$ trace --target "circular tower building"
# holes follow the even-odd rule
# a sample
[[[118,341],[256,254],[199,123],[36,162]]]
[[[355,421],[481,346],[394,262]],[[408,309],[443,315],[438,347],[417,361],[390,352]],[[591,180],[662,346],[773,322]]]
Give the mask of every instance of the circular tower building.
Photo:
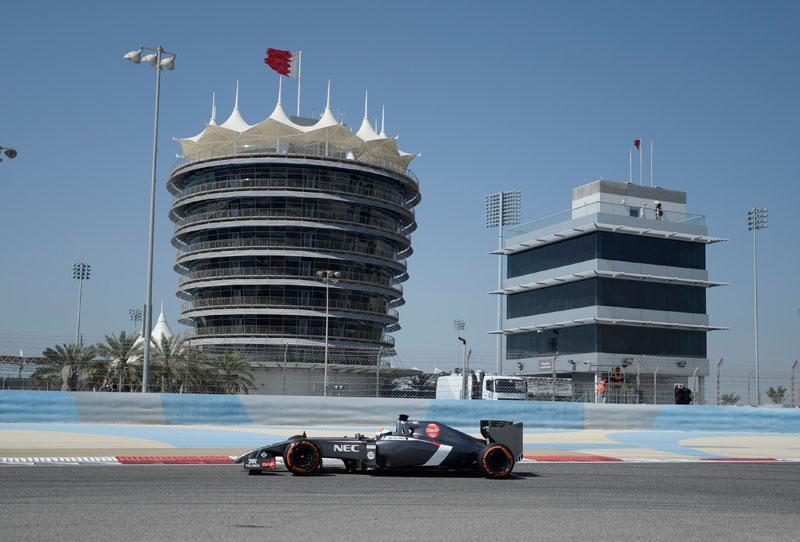
[[[252,127],[243,120],[238,107],[238,88],[236,104],[228,120],[217,126],[213,106],[211,121],[199,135],[179,140],[183,155],[173,168],[167,187],[174,196],[170,217],[176,225],[172,242],[179,250],[175,269],[180,275],[178,296],[185,300],[180,322],[193,328],[188,334],[190,344],[214,351],[234,348],[257,354],[258,358],[318,362],[319,347],[327,342],[332,349],[346,346],[391,353],[394,342],[389,333],[399,329],[397,308],[404,303],[402,284],[408,277],[406,259],[412,253],[410,234],[417,228],[413,208],[420,200],[418,181],[407,167],[414,155],[397,150],[396,140],[374,130],[366,117],[356,134],[335,119],[330,108],[330,90],[325,112],[318,120],[285,115],[280,98],[271,116]],[[376,363],[373,356],[362,362],[356,357],[334,363]],[[322,280],[330,274],[335,280]]]

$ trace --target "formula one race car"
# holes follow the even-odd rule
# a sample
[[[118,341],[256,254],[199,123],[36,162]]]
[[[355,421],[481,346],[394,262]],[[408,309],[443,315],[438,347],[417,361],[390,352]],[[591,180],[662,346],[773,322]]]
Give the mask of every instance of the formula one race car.
[[[304,433],[282,442],[250,451],[236,458],[234,463],[243,463],[248,474],[258,474],[276,469],[276,458],[280,456],[287,470],[298,475],[310,475],[321,466],[323,457],[341,459],[348,472],[431,469],[468,471],[476,470],[488,478],[499,479],[508,476],[522,455],[522,423],[493,420],[482,420],[479,425],[483,439],[478,439],[443,424],[431,421],[410,421],[406,415],[399,415],[394,432],[383,428],[373,439],[357,433],[353,438],[309,437]]]

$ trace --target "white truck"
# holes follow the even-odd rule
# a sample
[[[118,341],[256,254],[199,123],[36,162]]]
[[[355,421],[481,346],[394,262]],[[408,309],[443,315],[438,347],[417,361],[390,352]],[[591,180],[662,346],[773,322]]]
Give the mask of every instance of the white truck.
[[[463,399],[506,400],[527,400],[527,385],[525,379],[515,376],[507,376],[487,375],[482,371],[469,371],[466,376],[467,397],[462,397],[462,387],[464,383],[464,377],[460,372],[448,375],[440,375],[437,381],[436,399]]]

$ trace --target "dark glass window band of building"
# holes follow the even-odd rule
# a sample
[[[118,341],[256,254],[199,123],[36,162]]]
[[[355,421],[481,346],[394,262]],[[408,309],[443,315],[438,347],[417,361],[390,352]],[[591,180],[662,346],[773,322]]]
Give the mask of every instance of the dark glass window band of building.
[[[509,295],[507,301],[507,319],[599,305],[604,306],[704,314],[706,310],[706,289],[702,287],[606,278],[593,278]]]
[[[705,244],[610,232],[594,232],[581,236],[572,238],[513,254],[508,257],[507,277],[511,278],[569,265],[593,259],[600,259],[697,269],[705,269]]]
[[[387,179],[376,175],[322,168],[295,168],[272,166],[223,166],[204,170],[189,175],[179,189],[182,196],[212,190],[259,189],[269,189],[317,190],[368,197],[402,205],[416,194],[416,190],[406,189],[394,179]]]
[[[620,354],[666,356],[706,357],[706,333],[702,331],[680,330],[596,324],[577,326],[533,332],[514,334],[507,336],[507,359],[522,359],[535,356],[561,354],[575,354],[596,352]]]

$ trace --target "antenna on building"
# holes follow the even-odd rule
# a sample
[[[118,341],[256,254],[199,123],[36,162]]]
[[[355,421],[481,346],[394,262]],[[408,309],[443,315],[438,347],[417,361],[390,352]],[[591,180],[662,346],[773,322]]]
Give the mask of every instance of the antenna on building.
[[[629,183],[632,183],[632,149],[629,149]]]
[[[235,103],[234,109],[239,109],[239,104],[238,106],[239,100],[239,81],[237,80],[236,84]]]
[[[651,148],[650,171],[650,175],[651,187],[655,186],[654,185],[653,176],[653,156],[654,142],[651,138]]]

